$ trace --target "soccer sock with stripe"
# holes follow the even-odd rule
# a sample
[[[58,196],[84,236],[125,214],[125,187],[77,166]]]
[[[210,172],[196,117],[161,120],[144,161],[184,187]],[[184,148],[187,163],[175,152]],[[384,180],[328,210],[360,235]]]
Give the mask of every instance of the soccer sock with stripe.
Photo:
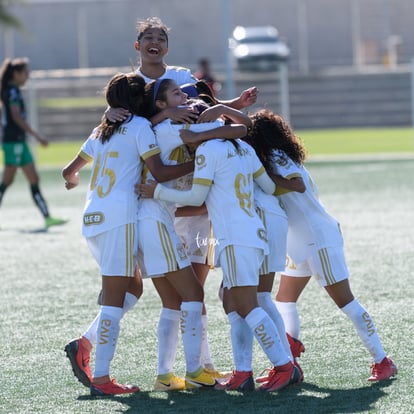
[[[179,337],[179,331],[181,312],[177,310],[165,308],[162,308],[158,325],[158,375],[166,374],[173,371],[173,366],[175,361]]]
[[[381,362],[386,355],[378,335],[376,327],[372,319],[368,313],[358,301],[359,300],[355,299],[342,308],[343,313],[349,317],[353,323],[360,338],[367,349],[370,353],[376,363]]]
[[[181,309],[181,315],[180,324],[186,363],[186,368],[188,373],[192,373],[196,371],[200,368],[201,364],[200,360],[201,356],[202,328],[202,324],[201,320],[203,304],[202,302],[182,302]]]

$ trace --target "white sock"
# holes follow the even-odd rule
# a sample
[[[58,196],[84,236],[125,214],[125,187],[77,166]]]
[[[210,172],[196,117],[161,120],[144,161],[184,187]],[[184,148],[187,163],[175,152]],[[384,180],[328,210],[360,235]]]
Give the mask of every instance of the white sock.
[[[201,363],[203,367],[210,369],[214,369],[214,364],[211,355],[211,353],[208,340],[208,319],[207,315],[202,315],[202,336],[201,359]]]
[[[236,371],[252,371],[252,363],[253,341],[253,334],[246,322],[237,312],[231,312],[227,315],[230,325],[230,331],[233,357]]]
[[[100,318],[101,312],[102,311],[99,311],[95,318],[88,328],[87,329],[82,335],[83,337],[87,338],[92,345],[95,345],[97,340],[97,330]]]
[[[132,309],[138,301],[138,298],[134,295],[128,292],[126,292],[123,305],[123,315],[125,315],[125,313]]]
[[[258,292],[257,294],[259,306],[269,315],[276,327],[279,335],[280,341],[285,351],[288,355],[290,360],[293,362],[294,360],[286,334],[286,331],[283,319],[278,310],[275,303],[272,299],[270,292]]]
[[[175,361],[179,337],[179,328],[181,313],[180,311],[166,308],[163,308],[160,315],[158,326],[158,375],[166,374],[172,372],[173,372],[173,366]]]
[[[258,307],[252,310],[245,318],[245,320],[249,326],[263,350],[274,366],[279,366],[284,365],[289,362],[288,354],[285,352],[282,345],[276,328],[270,317],[268,315],[262,308]]]
[[[96,360],[94,373],[93,377],[99,377],[109,375],[109,369],[110,363],[113,358],[120,330],[120,322],[123,312],[122,308],[107,306],[102,306],[101,309],[97,333],[98,340],[96,344]]]
[[[97,335],[97,330],[98,324],[100,317],[100,311],[91,324],[83,334],[82,336],[87,338],[92,345],[96,345]],[[127,312],[134,307],[138,300],[136,296],[128,292],[125,295],[123,307],[123,315]]]
[[[182,302],[181,309],[181,315],[180,324],[186,363],[186,368],[188,373],[192,373],[200,368],[201,364],[200,360],[201,356],[202,328],[202,323],[201,321],[203,302]]]
[[[363,306],[359,303],[357,299],[355,299],[341,309],[352,321],[360,338],[367,349],[370,353],[376,363],[381,362],[386,355],[378,335],[375,324],[370,316]]]
[[[276,301],[276,305],[278,310],[282,317],[284,322],[286,332],[290,334],[294,338],[299,339],[300,329],[300,325],[299,316],[297,308],[297,302],[282,302]]]

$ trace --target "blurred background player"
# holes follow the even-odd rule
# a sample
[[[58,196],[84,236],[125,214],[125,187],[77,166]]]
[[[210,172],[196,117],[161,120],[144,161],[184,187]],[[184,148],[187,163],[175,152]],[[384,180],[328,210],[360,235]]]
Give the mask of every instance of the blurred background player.
[[[23,96],[20,88],[24,86],[29,77],[29,62],[27,58],[16,58],[14,59],[5,59],[0,70],[0,76],[1,82],[0,86],[2,110],[2,126],[3,130],[2,139],[2,146],[4,154],[4,163],[5,165],[2,178],[0,185],[0,205],[6,189],[12,184],[18,168],[21,168],[30,185],[30,190],[34,201],[44,218],[46,228],[53,226],[65,224],[68,221],[50,216],[48,206],[39,189],[39,176],[36,170],[34,162],[34,158],[27,143],[27,134],[31,135],[43,146],[47,146],[48,142],[44,137],[37,132],[33,130],[27,121],[27,116]]]
[[[220,86],[212,72],[210,62],[207,58],[201,58],[198,62],[198,69],[194,74],[194,75],[197,79],[202,80],[206,82],[210,88],[212,92],[214,97],[216,97],[217,89]]]

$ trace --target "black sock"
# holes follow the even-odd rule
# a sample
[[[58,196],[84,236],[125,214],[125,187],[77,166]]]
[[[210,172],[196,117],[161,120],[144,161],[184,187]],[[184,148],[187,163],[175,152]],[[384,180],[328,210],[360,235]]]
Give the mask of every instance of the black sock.
[[[3,196],[8,186],[9,185],[7,185],[3,183],[1,183],[0,186],[0,204],[1,204]]]
[[[35,203],[45,218],[49,217],[49,213],[47,204],[42,195],[37,184],[35,184],[30,186],[33,199]]]

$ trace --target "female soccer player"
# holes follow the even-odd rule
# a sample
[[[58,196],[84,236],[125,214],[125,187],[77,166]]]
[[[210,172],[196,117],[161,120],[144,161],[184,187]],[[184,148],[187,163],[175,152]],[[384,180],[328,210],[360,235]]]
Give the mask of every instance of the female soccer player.
[[[194,84],[198,81],[187,67],[168,65],[165,60],[169,50],[169,35],[170,29],[157,16],[145,19],[138,19],[137,24],[137,36],[134,46],[139,55],[139,66],[136,73],[142,76],[147,83],[159,79],[172,79],[180,86],[187,84]],[[210,233],[210,223],[206,213],[203,209],[197,211],[187,208],[178,210],[174,226],[181,237],[186,237],[186,250],[198,279],[204,284],[210,267],[207,263],[209,250],[206,245],[198,246],[196,241],[198,237],[204,240],[209,239]],[[151,119],[152,124],[155,125],[166,119],[181,123],[194,123],[197,119],[197,115],[189,106],[179,107],[174,106],[159,110]],[[255,86],[242,91],[239,97],[221,103],[236,109],[240,109],[250,106],[256,102],[258,90]],[[204,367],[218,378],[227,375],[216,370],[210,352],[207,339],[207,327],[208,323],[207,316],[203,314],[203,328],[204,334],[202,358]],[[108,108],[105,115],[111,121],[123,121],[130,113],[122,108]],[[192,233],[188,234],[188,229],[192,229]]]
[[[253,334],[274,366],[266,382],[261,385],[260,389],[266,391],[277,391],[298,380],[300,374],[281,345],[277,329],[268,315],[257,303],[258,270],[268,249],[265,230],[261,221],[255,212],[253,198],[253,180],[257,182],[267,193],[274,193],[275,185],[266,173],[262,165],[251,147],[243,141],[214,139],[199,145],[196,151],[196,164],[191,191],[180,191],[158,184],[139,186],[142,197],[148,197],[188,205],[200,205],[205,202],[210,216],[215,237],[218,242],[216,249],[217,261],[223,272],[224,304],[232,329],[234,319],[241,317],[248,328],[242,336],[232,337],[233,350],[237,351],[237,346]],[[217,384],[216,389],[251,389],[252,379],[252,372],[247,372],[241,375],[234,372],[231,378],[223,384]]]
[[[397,368],[391,359],[385,353],[372,318],[352,293],[349,282],[349,274],[344,254],[343,238],[337,220],[328,213],[320,201],[316,185],[303,164],[306,156],[306,151],[302,143],[289,126],[281,117],[267,110],[261,110],[252,116],[253,126],[249,135],[249,140],[269,171],[277,175],[276,179],[280,190],[280,199],[287,213],[289,226],[287,237],[287,246],[288,262],[282,275],[276,296],[277,306],[284,320],[287,332],[297,339],[299,335],[299,320],[296,302],[313,275],[344,314],[350,318],[360,338],[374,360],[369,381],[385,380],[397,374]]]
[[[111,395],[138,392],[139,387],[119,384],[109,378],[109,365],[114,355],[120,329],[120,320],[131,305],[131,300],[127,297],[128,292],[139,296],[141,293],[134,277],[136,272],[137,237],[136,220],[138,209],[138,202],[134,190],[134,185],[140,179],[144,163],[142,159],[154,175],[164,180],[181,176],[192,170],[192,162],[178,166],[164,166],[159,156],[160,151],[156,143],[149,121],[141,116],[145,90],[145,81],[137,74],[120,74],[113,77],[106,87],[106,97],[108,104],[125,108],[132,114],[125,122],[110,123],[104,119],[83,145],[79,153],[63,170],[62,174],[66,182],[65,187],[70,190],[79,184],[79,172],[89,161],[93,160],[92,170],[83,220],[83,234],[86,238],[92,254],[100,266],[102,277],[102,304],[100,313],[92,324],[97,335],[95,371],[92,378],[89,367],[89,355],[80,339],[70,342],[65,349],[70,360],[75,374],[84,385],[90,385],[91,395]],[[82,366],[87,358],[87,365]],[[83,360],[79,361],[79,354]]]
[[[48,146],[48,141],[28,124],[24,100],[20,88],[24,86],[29,77],[28,59],[24,58],[18,58],[14,59],[5,59],[0,70],[0,103],[2,103],[2,122],[3,132],[2,145],[4,153],[4,161],[5,165],[2,178],[0,185],[0,205],[6,189],[12,184],[18,168],[21,168],[30,185],[31,194],[36,205],[39,209],[45,220],[45,224],[46,228],[66,223],[66,220],[50,217],[49,210],[47,204],[40,191],[39,186],[39,178],[30,149],[26,141],[27,137],[26,134],[31,134],[43,146]]]
[[[155,390],[168,391],[201,386],[211,386],[216,383],[202,377],[208,374],[214,378],[218,377],[215,370],[204,370],[193,376],[188,372],[185,381],[173,373],[173,367],[178,339],[179,322],[182,317],[183,295],[181,286],[175,287],[174,280],[178,277],[182,280],[192,274],[192,267],[188,268],[189,260],[182,244],[175,231],[174,220],[176,207],[175,203],[167,203],[156,200],[146,199],[141,201],[139,213],[139,247],[142,259],[140,266],[143,272],[143,277],[151,277],[154,284],[161,298],[163,307],[160,317],[158,328],[158,375],[154,386]],[[161,157],[164,163],[173,164],[183,162],[190,157],[180,137],[179,131],[184,128],[200,131],[207,130],[203,135],[211,137],[223,136],[232,137],[239,137],[245,134],[245,126],[224,126],[222,121],[187,125],[173,123],[168,119],[154,126],[155,135],[161,150]],[[148,119],[163,109],[187,105],[187,94],[182,92],[176,82],[170,79],[159,79],[146,85],[147,97]],[[187,176],[165,184],[172,188],[180,189],[187,188],[186,184]],[[149,232],[154,235],[160,232],[160,238],[154,237],[150,240],[143,236]],[[177,269],[177,265],[185,276],[178,276],[170,280]],[[153,179],[148,174],[144,174],[144,181]],[[166,249],[169,253],[169,257],[165,261]],[[164,273],[167,277],[154,277]],[[235,111],[227,107],[227,113]],[[171,240],[171,247],[165,240]],[[201,332],[202,336],[206,336],[206,332]],[[191,372],[195,368],[186,370]]]

